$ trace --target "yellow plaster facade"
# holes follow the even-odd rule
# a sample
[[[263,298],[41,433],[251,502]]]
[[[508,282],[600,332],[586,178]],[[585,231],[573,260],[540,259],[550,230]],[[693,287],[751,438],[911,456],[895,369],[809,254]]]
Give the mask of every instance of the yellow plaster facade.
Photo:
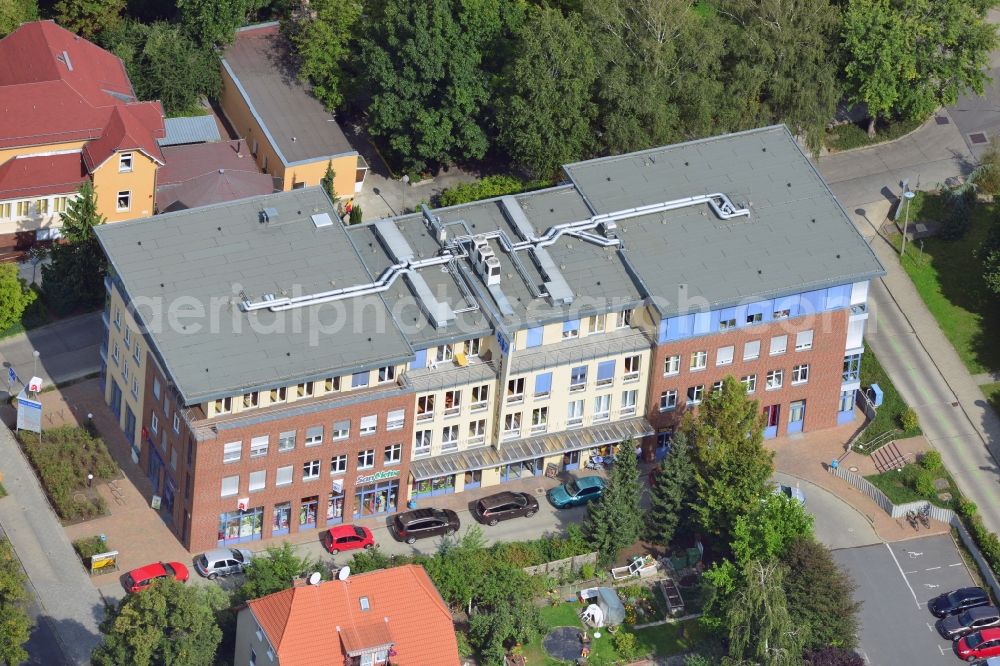
[[[97,168],[92,175],[99,212],[110,222],[149,216],[153,215],[156,180],[157,163],[142,152],[135,150],[116,152]]]

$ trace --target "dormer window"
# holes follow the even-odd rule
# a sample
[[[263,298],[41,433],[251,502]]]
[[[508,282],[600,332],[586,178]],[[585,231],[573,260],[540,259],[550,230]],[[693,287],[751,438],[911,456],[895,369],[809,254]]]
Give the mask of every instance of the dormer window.
[[[120,154],[119,159],[119,172],[124,173],[133,172],[133,153],[129,152]]]
[[[368,611],[370,608],[370,604],[369,600],[367,596],[363,596],[359,598],[360,609],[363,611]]]

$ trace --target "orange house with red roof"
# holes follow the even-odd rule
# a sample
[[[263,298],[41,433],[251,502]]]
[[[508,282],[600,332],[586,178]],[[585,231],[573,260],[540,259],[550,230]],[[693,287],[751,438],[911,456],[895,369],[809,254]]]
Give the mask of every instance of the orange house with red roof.
[[[164,163],[157,139],[165,137],[163,108],[159,102],[138,102],[121,59],[50,21],[27,22],[0,41],[0,251],[55,236],[68,202],[87,178],[93,182],[100,212],[110,222],[153,215],[157,169]]]
[[[452,615],[423,568],[412,564],[347,577],[314,585],[301,581],[291,588],[248,602],[238,616],[234,665],[240,666],[455,666],[460,663]]]

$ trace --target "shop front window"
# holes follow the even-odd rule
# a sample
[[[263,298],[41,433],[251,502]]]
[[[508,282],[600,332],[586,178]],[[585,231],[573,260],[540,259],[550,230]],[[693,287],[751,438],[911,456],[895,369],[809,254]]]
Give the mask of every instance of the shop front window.
[[[482,480],[482,470],[466,471],[464,477],[464,487],[466,490],[480,487]]]
[[[412,489],[411,496],[415,498],[420,497],[426,497],[454,493],[455,491],[455,475],[452,474],[414,482]]]
[[[316,527],[318,503],[318,496],[302,498],[299,510],[299,526],[307,529]]]
[[[219,515],[218,545],[222,546],[262,539],[263,507],[256,507],[243,511],[238,511],[223,513]]]
[[[355,518],[389,513],[395,512],[397,507],[399,484],[398,480],[360,486],[356,488],[355,496],[354,511],[353,515]]]
[[[291,507],[290,501],[284,503],[276,504],[273,510],[272,536],[279,536],[289,534]]]
[[[343,493],[331,493],[328,498],[326,517],[326,521],[328,525],[335,524],[343,522],[344,497]]]

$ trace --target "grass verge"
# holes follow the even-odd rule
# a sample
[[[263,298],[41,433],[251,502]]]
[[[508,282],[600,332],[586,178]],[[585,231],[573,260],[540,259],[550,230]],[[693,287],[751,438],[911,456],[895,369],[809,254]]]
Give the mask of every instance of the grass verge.
[[[988,402],[999,415],[1000,413],[1000,382],[981,385],[980,388]]]
[[[925,500],[942,508],[952,508],[954,498],[959,496],[959,492],[949,473],[942,467],[926,471],[930,475],[928,482],[933,483],[933,479],[945,479],[948,483],[948,487],[938,490],[932,486],[921,491],[916,488],[914,482],[921,470],[919,465],[911,463],[904,466],[902,471],[893,470],[883,473],[865,477],[885,494],[893,504],[899,505],[911,502]],[[938,493],[949,493],[953,499],[943,500],[938,498]]]
[[[866,387],[877,383],[883,392],[883,403],[877,410],[876,416],[859,440],[858,444],[864,444],[891,430],[901,430],[901,437],[909,437],[921,434],[919,426],[907,429],[903,429],[903,416],[910,408],[905,402],[880,364],[876,356],[865,342],[865,351],[862,357],[861,373],[860,378],[862,386]],[[862,449],[857,449],[861,452],[870,453]]]
[[[830,151],[842,151],[874,145],[899,138],[918,128],[927,118],[917,120],[902,120],[880,121],[876,123],[876,133],[874,137],[869,137],[867,133],[867,120],[856,123],[848,123],[836,126],[827,131],[823,142]]]

